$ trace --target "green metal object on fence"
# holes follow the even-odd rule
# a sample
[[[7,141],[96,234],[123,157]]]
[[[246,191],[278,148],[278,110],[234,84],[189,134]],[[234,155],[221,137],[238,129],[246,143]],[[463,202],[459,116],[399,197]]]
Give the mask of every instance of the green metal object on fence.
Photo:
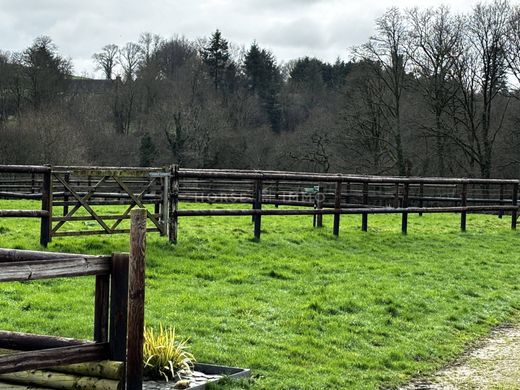
[[[320,190],[320,186],[312,186],[314,187],[310,187],[304,188],[304,192],[308,194],[317,194]]]

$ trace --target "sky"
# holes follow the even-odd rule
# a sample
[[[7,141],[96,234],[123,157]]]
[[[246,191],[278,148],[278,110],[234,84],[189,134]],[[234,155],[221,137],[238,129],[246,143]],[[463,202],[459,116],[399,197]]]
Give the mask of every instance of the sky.
[[[105,45],[111,43],[122,45],[130,41],[137,41],[141,32],[155,33],[167,38],[182,36],[191,39],[207,37],[218,28],[226,39],[238,46],[248,47],[255,39],[260,46],[271,50],[280,62],[306,56],[314,56],[327,61],[333,61],[337,58],[348,59],[348,49],[365,42],[374,30],[374,21],[390,7],[397,6],[404,9],[416,6],[433,7],[447,3],[454,12],[467,12],[476,4],[477,0],[456,0],[446,1],[424,0],[215,0],[46,0],[0,0],[0,51],[21,51],[32,43],[35,37],[42,35],[50,35],[62,56],[72,58],[75,75],[102,76],[95,69],[91,56]]]

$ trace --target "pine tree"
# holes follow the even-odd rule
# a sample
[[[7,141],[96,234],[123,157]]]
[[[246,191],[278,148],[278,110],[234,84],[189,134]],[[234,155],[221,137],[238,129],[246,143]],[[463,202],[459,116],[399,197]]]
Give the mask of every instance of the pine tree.
[[[220,89],[224,83],[226,71],[229,65],[230,59],[229,46],[228,41],[223,38],[221,32],[217,29],[210,39],[209,45],[201,50],[201,56],[204,63],[208,68],[208,70],[213,80],[215,90]]]
[[[278,97],[281,86],[281,76],[274,57],[271,52],[264,49],[260,49],[255,41],[251,46],[245,57],[243,68],[247,78],[248,87],[252,92],[257,94],[261,100],[270,120],[271,127],[274,132],[279,132],[281,129],[281,110]]]
[[[50,102],[60,96],[67,87],[67,79],[70,78],[72,71],[72,66],[69,60],[63,58],[57,53],[57,49],[50,38],[46,36],[42,36],[35,39],[33,45],[26,49],[23,53],[22,60],[29,82],[29,89],[30,99],[33,107],[38,108],[44,103]]]
[[[141,139],[139,153],[140,151],[140,166],[144,167],[148,167],[152,166],[157,150],[155,145],[150,135],[147,132]]]

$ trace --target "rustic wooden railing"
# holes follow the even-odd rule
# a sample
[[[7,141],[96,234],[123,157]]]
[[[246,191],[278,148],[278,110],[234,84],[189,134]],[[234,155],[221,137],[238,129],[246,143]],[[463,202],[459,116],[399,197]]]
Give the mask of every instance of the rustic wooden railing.
[[[261,216],[266,215],[313,215],[315,226],[322,227],[322,215],[334,215],[333,234],[339,236],[340,216],[346,214],[361,214],[361,230],[368,231],[368,214],[402,214],[401,228],[405,235],[408,230],[408,215],[414,213],[459,213],[461,217],[461,230],[466,231],[467,213],[482,213],[497,212],[501,218],[506,211],[512,215],[511,228],[516,229],[518,206],[518,180],[455,178],[391,177],[335,174],[318,174],[295,172],[180,169],[172,177],[172,199],[171,204],[170,239],[175,242],[177,235],[177,217],[212,216],[252,216],[254,224],[254,238],[261,239]],[[180,200],[192,202],[209,203],[251,203],[252,209],[231,209],[179,210]],[[262,209],[265,204],[279,206],[305,206],[313,209]]]
[[[52,205],[51,168],[48,166],[20,166],[14,165],[4,166],[0,165],[0,175],[14,175],[18,177],[26,175],[30,175],[32,179],[31,186],[33,192],[37,184],[38,197],[41,201],[41,210],[0,210],[0,218],[38,218],[41,220],[40,227],[40,244],[45,247],[50,242],[52,210]],[[5,180],[2,184],[3,195],[18,199],[35,199],[34,194],[28,194],[21,192],[16,181],[6,185]],[[41,176],[41,181],[35,182],[35,176]]]
[[[0,176],[0,197],[16,198],[18,192],[22,198],[32,198],[41,192],[42,210],[25,212],[31,216],[42,218],[41,242],[45,246],[53,237],[98,234],[127,233],[128,229],[121,228],[122,221],[128,219],[131,208],[152,205],[155,210],[147,212],[151,227],[147,231],[168,235],[171,242],[177,242],[179,218],[199,216],[251,216],[254,223],[255,239],[260,239],[262,215],[311,215],[315,227],[323,227],[323,215],[334,215],[333,234],[339,235],[341,214],[361,214],[361,229],[367,231],[369,214],[402,214],[402,233],[408,233],[408,214],[443,213],[457,213],[461,215],[461,230],[467,230],[467,213],[497,213],[500,218],[507,213],[512,216],[511,227],[515,229],[518,212],[518,180],[373,176],[270,171],[188,169],[175,166],[160,168],[85,167],[63,167],[44,167],[50,175],[46,182],[35,180],[34,173],[24,181]],[[251,209],[225,209],[185,210],[178,206],[184,203],[225,204],[249,204]],[[106,213],[103,206],[125,206],[124,212]],[[73,223],[93,221],[94,227],[78,226]],[[0,211],[0,216],[11,216],[12,211]],[[278,208],[298,205],[298,209]],[[277,209],[264,208],[268,204]],[[79,210],[87,211],[79,216]]]
[[[0,331],[0,348],[21,351],[0,356],[0,374],[54,367],[66,364],[108,360],[124,362],[126,367],[124,377],[120,379],[127,389],[142,389],[142,361],[144,314],[144,277],[145,255],[146,215],[145,210],[133,210],[131,215],[130,254],[115,253],[110,256],[99,256],[0,249],[0,282],[27,281],[63,277],[95,276],[94,341],[88,341],[13,332]]]

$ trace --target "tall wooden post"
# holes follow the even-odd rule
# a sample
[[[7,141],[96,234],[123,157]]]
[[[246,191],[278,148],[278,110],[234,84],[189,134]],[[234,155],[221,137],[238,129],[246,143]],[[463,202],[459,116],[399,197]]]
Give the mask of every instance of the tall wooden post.
[[[178,221],[177,212],[178,208],[179,188],[179,184],[178,165],[172,165],[170,169],[171,174],[170,181],[170,188],[167,195],[169,199],[169,240],[172,243],[176,244],[178,237]]]
[[[109,300],[110,296],[110,275],[96,275],[95,294],[95,302],[94,325],[94,340],[97,342],[107,342],[109,333],[109,309],[110,304]]]
[[[366,183],[363,183],[363,195],[362,193],[363,198],[362,199],[363,205],[368,205],[368,190],[369,192],[368,182],[364,182]],[[362,217],[362,231],[366,232],[368,229],[368,214],[363,212]]]
[[[118,361],[126,361],[127,329],[128,290],[129,254],[113,253],[112,258],[110,293],[110,318],[109,325],[110,359]]]
[[[47,211],[47,216],[41,217],[40,236],[40,244],[45,247],[47,247],[48,243],[51,242],[52,220],[52,172],[49,166],[49,170],[43,174],[42,192],[41,207],[42,211]]]
[[[409,194],[409,183],[404,183],[403,189],[402,206],[405,210],[408,206]],[[408,218],[408,213],[403,211],[402,216],[402,234],[407,234]]]
[[[146,240],[146,229],[147,213],[145,209],[133,209],[131,213],[130,249],[129,266],[128,309],[127,340],[127,358],[126,377],[127,381],[126,385],[128,390],[142,390],[143,372],[143,366],[144,318],[145,282],[145,262]]]
[[[338,212],[341,209],[341,202],[342,188],[342,184],[341,180],[336,182],[335,195],[335,208]],[[334,236],[338,237],[339,235],[340,223],[340,216],[341,216],[339,212],[334,214],[333,228],[333,232]]]
[[[258,179],[259,180],[255,180],[254,187],[254,195],[253,210],[262,210],[262,180]],[[254,238],[257,242],[260,240],[261,232],[261,214],[254,215]]]
[[[518,203],[518,190],[519,184],[514,182],[513,186],[512,195],[512,205],[517,207]],[[511,227],[514,231],[515,230],[517,225],[517,216],[518,210],[514,209],[516,210],[512,210],[511,216],[512,214]]]
[[[467,183],[463,183],[462,185],[461,200],[461,206],[466,208],[467,204]],[[461,214],[461,231],[464,232],[466,231],[467,213],[466,211],[462,211]]]

